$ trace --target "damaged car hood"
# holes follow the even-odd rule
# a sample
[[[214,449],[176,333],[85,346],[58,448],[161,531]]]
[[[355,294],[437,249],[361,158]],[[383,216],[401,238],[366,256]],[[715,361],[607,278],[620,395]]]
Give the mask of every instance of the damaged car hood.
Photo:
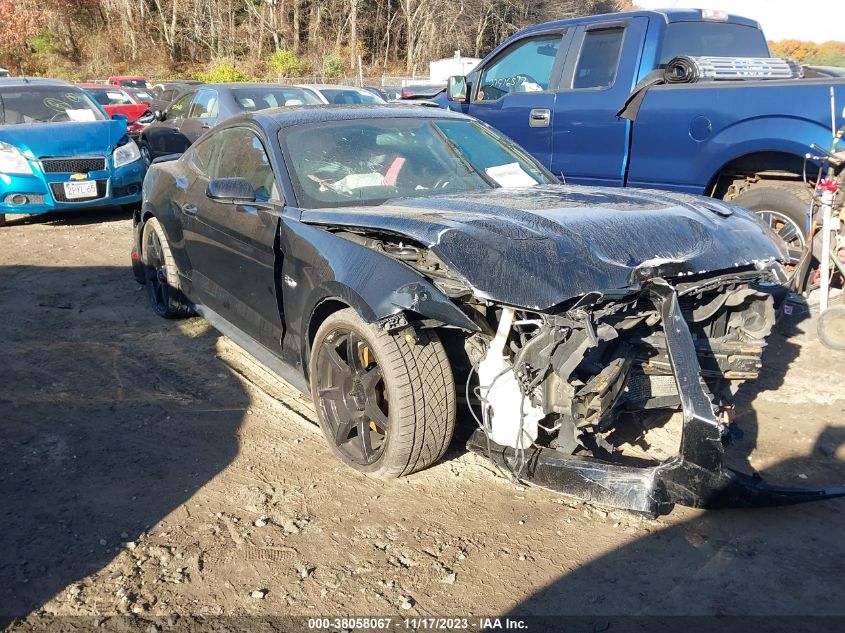
[[[303,210],[301,221],[334,228],[357,228],[407,237],[429,248],[482,298],[516,306],[543,310],[592,291],[615,295],[639,289],[639,271],[649,268],[645,276],[674,276],[721,271],[786,259],[785,245],[759,220],[740,207],[703,197],[647,191],[555,185],[517,189],[496,189],[467,193],[390,201],[380,206]]]

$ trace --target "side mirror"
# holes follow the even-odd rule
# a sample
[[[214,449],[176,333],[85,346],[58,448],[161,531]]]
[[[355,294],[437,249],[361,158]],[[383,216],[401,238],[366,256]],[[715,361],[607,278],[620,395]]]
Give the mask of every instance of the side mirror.
[[[447,91],[447,96],[448,100],[458,102],[464,102],[468,101],[468,88],[466,76],[452,76],[448,78]]]
[[[164,121],[166,118],[166,111],[156,110],[153,114],[155,120],[160,121]]]
[[[250,203],[255,202],[255,191],[252,185],[247,179],[240,177],[232,178],[220,178],[209,180],[207,187],[207,196],[211,199],[219,202],[236,203]]]
[[[128,123],[129,119],[128,118],[125,114],[117,113],[115,113],[111,115],[111,119],[114,120],[122,120]]]

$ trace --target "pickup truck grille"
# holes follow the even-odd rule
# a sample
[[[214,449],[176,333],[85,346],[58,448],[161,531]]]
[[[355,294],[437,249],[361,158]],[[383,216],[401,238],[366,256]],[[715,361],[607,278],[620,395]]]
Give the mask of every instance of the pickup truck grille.
[[[50,183],[50,186],[53,197],[56,202],[69,202],[76,203],[87,202],[100,199],[106,196],[108,188],[108,179],[102,179],[100,180],[96,180],[97,186],[97,195],[92,197],[84,198],[77,198],[70,200],[65,196],[64,187],[64,183]]]
[[[94,157],[92,158],[58,158],[42,159],[41,163],[44,173],[88,173],[94,171],[101,171],[106,169],[106,161],[104,157]]]

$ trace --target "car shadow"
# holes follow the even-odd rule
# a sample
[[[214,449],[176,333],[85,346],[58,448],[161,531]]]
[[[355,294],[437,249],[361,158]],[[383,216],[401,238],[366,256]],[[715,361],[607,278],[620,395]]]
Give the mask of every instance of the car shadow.
[[[88,209],[77,211],[65,211],[40,214],[24,215],[6,214],[6,226],[8,227],[46,224],[63,226],[76,225],[80,226],[125,220],[132,218],[132,212],[121,207],[101,207],[103,208]]]
[[[250,398],[225,364],[214,361],[217,335],[203,320],[165,321],[150,312],[145,291],[136,284],[125,267],[0,266],[0,309],[4,315],[4,336],[0,351],[0,514],[0,628],[44,604],[72,583],[103,568],[127,542],[134,542],[173,511],[190,511],[186,501],[233,460],[238,450],[237,434]]]

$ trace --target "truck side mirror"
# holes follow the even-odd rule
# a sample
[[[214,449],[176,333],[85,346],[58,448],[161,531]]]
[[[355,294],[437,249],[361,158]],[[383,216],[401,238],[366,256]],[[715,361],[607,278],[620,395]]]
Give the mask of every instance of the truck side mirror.
[[[464,76],[452,76],[448,78],[447,95],[448,100],[458,102],[468,102],[468,95],[467,78]]]
[[[153,114],[155,120],[160,121],[164,121],[166,118],[166,110],[164,111],[159,110],[155,110]]]

